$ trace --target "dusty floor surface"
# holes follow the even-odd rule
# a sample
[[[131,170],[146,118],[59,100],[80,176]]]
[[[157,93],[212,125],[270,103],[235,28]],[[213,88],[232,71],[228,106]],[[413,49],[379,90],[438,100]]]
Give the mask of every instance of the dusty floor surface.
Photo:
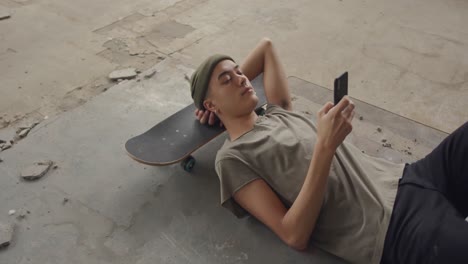
[[[190,103],[185,77],[207,56],[215,52],[228,53],[240,62],[261,37],[266,36],[273,40],[282,59],[296,98],[295,105],[304,112],[313,111],[319,104],[305,89],[311,82],[331,89],[333,79],[346,70],[350,75],[350,96],[415,121],[392,118],[362,122],[352,139],[369,153],[396,161],[417,159],[426,153],[448,133],[467,121],[468,81],[468,2],[456,0],[442,1],[313,1],[172,1],[127,0],[103,1],[0,0],[0,140],[13,140],[18,129],[39,122],[23,139],[17,138],[12,147],[0,153],[0,221],[16,223],[11,246],[0,251],[0,263],[285,263],[339,263],[336,259],[318,250],[300,254],[288,249],[267,230],[253,220],[236,220],[218,205],[218,183],[211,163],[222,138],[197,153],[197,166],[193,174],[187,174],[177,165],[166,167],[147,167],[130,160],[125,154],[123,145],[128,138],[143,131]],[[36,182],[19,180],[20,171],[35,161],[52,159],[58,167]],[[134,80],[117,82],[107,79],[110,71],[132,67],[142,72]],[[394,144],[392,148],[381,147],[383,138]],[[383,134],[375,131],[377,126],[383,128]]]

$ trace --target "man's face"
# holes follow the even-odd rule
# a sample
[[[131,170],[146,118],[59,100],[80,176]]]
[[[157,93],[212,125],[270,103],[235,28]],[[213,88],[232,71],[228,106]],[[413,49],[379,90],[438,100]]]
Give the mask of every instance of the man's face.
[[[205,103],[205,108],[212,110],[212,105],[223,116],[227,116],[236,117],[242,115],[248,114],[254,110],[257,104],[258,99],[249,80],[241,71],[241,70],[237,64],[230,60],[223,60],[217,64],[213,72],[210,80],[209,89]]]

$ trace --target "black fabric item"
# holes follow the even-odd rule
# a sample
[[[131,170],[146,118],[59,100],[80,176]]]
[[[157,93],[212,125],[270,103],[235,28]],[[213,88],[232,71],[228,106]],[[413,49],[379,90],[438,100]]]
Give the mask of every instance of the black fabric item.
[[[464,221],[468,214],[468,121],[451,134],[426,157],[412,164],[407,164],[400,180],[392,215],[385,241],[381,263],[385,264],[406,263],[468,263],[468,222]]]

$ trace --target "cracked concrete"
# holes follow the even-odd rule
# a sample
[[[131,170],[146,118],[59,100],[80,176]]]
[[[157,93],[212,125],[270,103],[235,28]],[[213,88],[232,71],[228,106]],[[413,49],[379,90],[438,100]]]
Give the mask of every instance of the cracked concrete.
[[[295,109],[309,115],[330,97],[329,90],[317,88],[312,82],[331,89],[334,78],[346,70],[350,73],[349,93],[358,103],[358,112],[364,119],[355,121],[355,134],[348,138],[368,153],[395,161],[414,160],[424,156],[446,135],[468,119],[466,104],[468,97],[468,33],[466,29],[468,4],[462,1],[365,1],[251,1],[177,0],[159,1],[141,0],[67,1],[45,0],[0,0],[0,6],[11,10],[12,16],[0,22],[0,129],[0,139],[13,139],[17,127],[41,121],[25,138],[0,154],[0,222],[11,220],[7,210],[23,208],[32,212],[16,223],[15,236],[7,250],[0,251],[0,262],[15,263],[342,263],[337,259],[313,247],[307,253],[298,253],[288,248],[267,229],[253,219],[237,220],[219,206],[219,189],[212,162],[223,138],[214,141],[196,153],[197,165],[190,175],[176,165],[165,167],[149,167],[136,163],[125,155],[123,145],[128,138],[144,131],[191,102],[185,77],[207,56],[215,52],[228,53],[240,62],[261,37],[266,36],[273,40],[284,64],[293,93]],[[19,171],[26,165],[43,158],[53,160],[60,166],[39,181],[25,184],[18,179]],[[106,78],[111,71],[130,67],[143,71],[136,79],[115,85]],[[383,138],[392,148],[382,147]],[[142,77],[157,71],[150,79]]]
[[[160,57],[172,56],[179,59],[189,66],[194,67],[214,51],[228,53],[240,61],[261,36],[268,36],[275,41],[288,74],[331,88],[333,79],[345,70],[350,72],[350,95],[446,132],[452,131],[468,117],[465,108],[468,80],[467,65],[468,33],[465,27],[468,4],[454,0],[442,3],[436,0],[425,2],[421,8],[418,3],[374,1],[321,1],[312,3],[305,1],[280,1],[273,4],[267,1],[169,1],[129,0],[72,3],[50,0],[33,0],[25,1],[1,0],[0,5],[15,13],[14,17],[2,22],[0,53],[0,71],[2,75],[0,112],[11,119],[10,125],[17,125],[15,114],[33,118],[56,115],[80,105],[111,86],[104,77],[113,70],[129,67],[145,70],[160,61]],[[87,87],[76,100],[67,93],[77,87]],[[15,31],[19,25],[29,31]],[[71,103],[61,104],[62,99]]]

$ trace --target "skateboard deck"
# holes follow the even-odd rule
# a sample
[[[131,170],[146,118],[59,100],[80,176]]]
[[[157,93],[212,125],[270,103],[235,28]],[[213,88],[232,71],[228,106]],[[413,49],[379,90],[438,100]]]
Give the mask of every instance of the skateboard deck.
[[[194,104],[190,105],[177,112],[154,126],[147,131],[128,140],[125,145],[127,153],[130,157],[137,161],[148,165],[157,166],[163,166],[181,162],[182,167],[187,171],[191,171],[195,163],[195,159],[189,155],[225,131],[225,128],[217,125],[210,126],[201,124],[195,117],[194,113],[196,108]],[[264,92],[263,83],[263,73],[253,80],[252,84],[259,100],[257,105],[256,112],[261,114],[263,107],[267,102]]]

